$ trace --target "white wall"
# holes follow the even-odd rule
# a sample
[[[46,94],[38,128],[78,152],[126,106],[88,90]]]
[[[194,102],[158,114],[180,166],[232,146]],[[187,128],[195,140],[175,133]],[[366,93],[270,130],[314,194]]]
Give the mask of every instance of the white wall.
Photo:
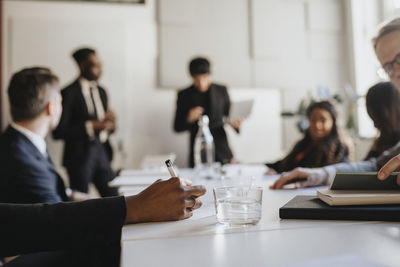
[[[209,57],[213,64],[212,69],[213,75],[216,80],[226,82],[231,86],[240,87],[249,87],[251,82],[251,61],[249,57],[249,27],[247,9],[248,1],[242,0],[158,0],[159,7],[160,65],[160,86],[168,88],[172,87],[177,88],[188,82],[189,78],[187,68],[188,60],[194,56],[203,55]]]
[[[187,81],[187,63],[190,58],[199,54],[210,57],[213,64],[213,71],[215,79],[234,87],[277,88],[281,89],[283,109],[295,110],[301,100],[311,93],[315,95],[317,85],[324,85],[330,88],[332,93],[338,92],[343,93],[343,85],[349,81],[346,42],[346,23],[344,1],[339,0],[178,0],[159,0],[160,44],[160,83],[162,87],[180,86],[183,81]],[[300,136],[292,119],[283,122],[283,144],[285,149],[289,149]]]
[[[362,96],[365,96],[369,88],[374,84],[380,80],[377,74],[377,70],[380,66],[373,49],[371,40],[376,35],[378,26],[380,22],[380,12],[382,1],[378,0],[351,0],[345,2],[347,13],[348,34],[349,54],[349,71],[351,84],[357,93]],[[372,121],[367,114],[365,106],[365,99],[361,98],[356,104],[358,133],[364,137],[374,137],[377,133]]]
[[[172,122],[175,109],[176,91],[157,89],[157,61],[158,53],[157,24],[155,18],[156,9],[154,1],[148,0],[145,5],[132,5],[56,2],[12,1],[4,1],[2,26],[4,43],[3,50],[3,60],[2,87],[6,88],[11,74],[23,67],[35,65],[48,66],[59,76],[62,87],[77,77],[77,69],[70,55],[75,48],[85,45],[95,47],[104,64],[104,74],[100,82],[108,89],[111,106],[118,114],[118,129],[112,140],[116,151],[115,167],[133,168],[138,167],[143,157],[149,154],[165,154],[173,151],[178,154],[177,162],[178,166],[186,166],[188,154],[188,134],[177,134],[172,131]],[[251,97],[257,99],[253,116],[244,124],[248,126],[239,137],[229,131],[232,147],[237,157],[245,162],[254,161],[261,162],[273,159],[280,155],[281,137],[279,112],[280,112],[280,93],[275,90],[250,90],[245,88],[231,89],[232,100]],[[53,141],[48,137],[49,149],[55,162],[60,168],[62,143]],[[3,116],[6,123],[10,120],[5,90],[3,94],[4,105]],[[258,150],[254,152],[254,144],[250,144],[257,132],[263,135],[257,142]],[[188,80],[184,80],[180,85],[184,86]],[[182,45],[177,41],[176,46]],[[116,148],[123,147],[123,151]]]
[[[237,159],[241,162],[255,163],[270,162],[278,159],[283,156],[282,145],[282,122],[280,117],[281,107],[281,96],[280,91],[276,89],[258,88],[232,88],[230,91],[230,96],[234,106],[234,101],[243,100],[254,99],[253,109],[251,114],[243,123],[239,135],[235,133],[231,127],[226,127],[230,143]]]
[[[118,130],[113,139],[114,144],[122,143],[127,157],[122,159],[122,153],[117,153],[116,167],[137,167],[145,153],[170,152],[174,143],[179,151],[185,151],[179,144],[187,140],[182,136],[173,136],[170,119],[173,110],[174,92],[163,92],[156,90],[157,29],[154,16],[155,10],[153,1],[147,1],[146,5],[129,5],[53,2],[30,2],[4,1],[4,15],[2,24],[5,43],[3,52],[4,56],[3,88],[5,88],[12,73],[22,67],[36,65],[48,66],[58,75],[63,86],[77,77],[77,69],[70,55],[75,48],[85,45],[95,47],[103,61],[104,73],[101,82],[108,89],[111,105],[118,115]],[[50,142],[50,149],[56,162],[60,162],[61,143]],[[167,143],[162,136],[162,132],[173,141]],[[5,110],[8,111],[7,98],[4,97]],[[5,112],[5,121],[9,121],[9,113]]]

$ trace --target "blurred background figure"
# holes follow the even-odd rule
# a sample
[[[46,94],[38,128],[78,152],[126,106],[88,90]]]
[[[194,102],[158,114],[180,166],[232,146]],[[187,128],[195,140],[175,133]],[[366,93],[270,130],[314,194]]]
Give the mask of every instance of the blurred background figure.
[[[177,103],[174,124],[174,130],[177,132],[190,131],[190,150],[189,163],[192,168],[194,165],[194,142],[198,129],[198,121],[204,115],[209,116],[209,127],[214,140],[215,150],[215,161],[223,163],[233,163],[236,161],[229,145],[226,133],[224,127],[224,120],[228,117],[231,103],[227,89],[225,86],[213,83],[211,78],[210,63],[208,59],[199,57],[191,60],[189,66],[189,71],[193,81],[191,86],[178,92]],[[242,120],[238,119],[230,123],[230,124],[236,132],[239,132]]]
[[[40,67],[21,69],[13,75],[9,84],[8,93],[10,108],[13,120],[7,128],[0,136],[0,186],[0,202],[7,203],[54,203],[71,200],[67,195],[64,183],[53,164],[48,153],[45,138],[50,130],[57,126],[62,112],[61,97],[59,90],[58,79],[49,69]]]
[[[80,71],[79,77],[71,84],[62,90],[63,103],[63,111],[60,122],[58,126],[53,133],[54,138],[65,140],[63,163],[67,170],[72,189],[87,193],[89,183],[93,182],[102,197],[117,195],[117,189],[108,187],[108,182],[112,180],[115,176],[110,164],[112,157],[112,149],[109,141],[109,137],[114,131],[116,127],[116,117],[113,111],[109,110],[108,105],[108,100],[106,91],[97,83],[102,74],[102,67],[101,62],[95,51],[90,48],[82,48],[75,51],[72,55],[78,66]]]
[[[271,169],[267,170],[269,174],[279,173],[292,170],[297,167],[320,167],[341,162],[347,162],[348,160],[349,148],[348,147],[340,136],[337,124],[337,112],[333,104],[327,101],[322,101],[313,103],[307,108],[307,114],[309,126],[305,134],[304,138],[297,142],[292,150],[285,158],[274,163],[267,163],[266,165]]]
[[[364,160],[366,160],[380,156],[383,152],[397,144],[400,140],[400,92],[395,88],[391,82],[382,82],[376,84],[369,89],[366,98],[366,106],[369,117],[371,118],[375,126],[378,131],[379,135],[375,140]]]

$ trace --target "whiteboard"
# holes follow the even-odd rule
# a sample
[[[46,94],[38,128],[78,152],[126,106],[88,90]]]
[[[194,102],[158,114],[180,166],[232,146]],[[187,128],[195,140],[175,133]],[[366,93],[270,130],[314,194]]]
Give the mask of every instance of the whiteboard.
[[[228,136],[230,145],[236,159],[243,163],[261,163],[274,159],[281,154],[282,140],[282,127],[280,114],[281,110],[281,95],[279,89],[256,88],[258,89],[242,88],[233,88],[229,91],[231,102],[243,100],[254,99],[252,111],[249,117],[243,121],[239,135],[228,125],[225,126]]]

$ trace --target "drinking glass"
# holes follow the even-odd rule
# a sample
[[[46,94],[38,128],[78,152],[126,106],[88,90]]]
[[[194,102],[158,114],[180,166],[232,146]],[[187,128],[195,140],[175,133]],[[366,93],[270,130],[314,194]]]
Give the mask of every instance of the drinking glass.
[[[213,189],[217,220],[221,223],[229,225],[236,225],[257,224],[261,218],[262,212],[262,198],[263,188],[254,186],[226,186],[222,187],[217,187]]]

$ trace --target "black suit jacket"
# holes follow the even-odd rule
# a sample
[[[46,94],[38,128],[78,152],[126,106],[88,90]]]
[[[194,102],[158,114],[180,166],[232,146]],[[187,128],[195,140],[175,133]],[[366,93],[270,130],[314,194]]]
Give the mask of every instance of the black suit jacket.
[[[229,162],[233,156],[232,152],[228,144],[226,133],[224,129],[224,117],[229,116],[230,104],[230,99],[226,87],[224,86],[212,83],[209,89],[209,113],[210,125],[209,123],[211,134],[213,135],[215,147],[215,160],[224,163]],[[195,96],[196,88],[194,85],[178,92],[177,102],[177,106],[174,123],[174,131],[179,132],[190,130],[190,166],[194,167],[193,150],[194,140],[198,130],[198,126],[197,122],[191,124],[187,123],[186,119],[190,109],[196,106]]]
[[[81,202],[66,202],[54,204],[35,204],[31,205],[21,204],[0,204],[0,212],[1,216],[0,225],[0,257],[10,256],[36,252],[66,250],[92,250],[95,254],[90,263],[84,266],[118,266],[118,264],[111,264],[111,262],[105,262],[101,251],[93,248],[112,246],[117,246],[119,249],[122,226],[124,222],[126,214],[126,207],[124,197],[112,197],[85,201]],[[33,262],[29,262],[29,266],[38,266]],[[56,266],[65,266],[61,261]],[[90,255],[85,254],[83,260]],[[119,254],[115,255],[119,258]]]
[[[28,138],[10,126],[6,130],[0,137],[0,202],[15,203],[54,203],[69,200],[65,193],[65,187],[63,182],[51,161],[41,154],[38,149],[34,146]]]
[[[86,121],[96,119],[89,114],[85,100],[83,96],[79,79],[76,79],[73,83],[62,90],[62,100],[63,112],[58,126],[53,132],[53,137],[56,139],[61,139],[65,140],[63,160],[63,165],[67,167],[74,167],[76,162],[82,162],[87,158],[89,146],[99,142],[97,139],[92,142],[87,134],[85,126]],[[102,87],[98,86],[100,96],[105,112],[108,108],[107,97],[105,90]],[[102,145],[104,145],[110,161],[112,158],[112,150],[109,142],[108,141]]]

